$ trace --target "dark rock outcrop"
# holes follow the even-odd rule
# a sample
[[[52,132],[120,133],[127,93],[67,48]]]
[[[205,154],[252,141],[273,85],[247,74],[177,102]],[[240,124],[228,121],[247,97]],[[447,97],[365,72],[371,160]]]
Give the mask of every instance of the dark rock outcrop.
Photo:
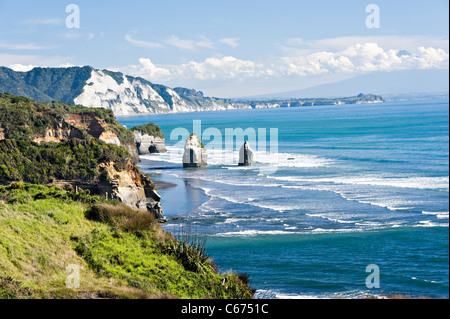
[[[254,153],[249,144],[247,140],[241,148],[239,154],[239,166],[252,166],[254,163]]]

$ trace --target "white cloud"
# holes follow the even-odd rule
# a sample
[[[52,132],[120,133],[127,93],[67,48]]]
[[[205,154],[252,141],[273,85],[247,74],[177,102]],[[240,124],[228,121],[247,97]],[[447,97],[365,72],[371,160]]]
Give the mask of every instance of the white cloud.
[[[263,65],[259,65],[254,62],[241,60],[234,57],[229,56],[221,58],[208,58],[201,62],[191,61],[185,64],[157,66],[149,59],[145,58],[139,58],[139,64],[126,67],[119,69],[124,73],[136,76],[141,76],[151,81],[162,82],[177,80],[186,80],[193,79],[205,81],[205,80],[224,79],[233,79],[242,80],[251,77],[257,77],[259,72],[263,70]]]
[[[139,64],[130,66],[124,69],[118,69],[126,74],[143,77],[151,81],[153,80],[164,81],[168,81],[172,79],[172,75],[170,70],[164,67],[159,67],[153,64],[151,60],[147,58],[139,58]]]
[[[349,47],[357,44],[368,43],[376,43],[385,50],[394,49],[414,50],[421,46],[426,47],[433,47],[448,50],[449,44],[448,38],[417,36],[348,36],[344,37],[329,38],[309,41],[299,38],[288,39],[281,47],[286,55],[309,54],[320,51],[328,51],[335,52],[344,50]]]
[[[192,51],[197,49],[200,48],[215,49],[216,45],[216,43],[203,35],[194,40],[190,39],[182,39],[174,35],[172,35],[168,40],[167,38],[166,43],[172,46],[176,47],[181,50],[190,50]]]
[[[418,63],[419,69],[431,69],[435,68],[439,69],[444,68],[449,68],[449,54],[441,49],[436,49],[431,47],[427,48],[421,47],[418,50],[419,54],[414,58]]]
[[[221,58],[209,58],[202,62],[196,62],[192,61],[186,64],[181,65],[177,70],[180,76],[191,78],[192,77],[199,80],[209,80],[218,78],[227,79],[242,79],[250,77],[257,77],[264,67],[251,61],[241,60],[231,56]]]
[[[222,38],[224,39],[220,39],[219,42],[227,45],[233,48],[237,48],[239,45],[238,41],[240,40],[237,38]]]
[[[34,65],[26,65],[18,64],[14,64],[12,65],[8,65],[10,66],[8,67],[17,72],[28,72],[38,66]]]
[[[27,72],[32,70],[37,67],[44,68],[66,68],[75,67],[78,65],[76,65],[69,63],[63,63],[61,64],[49,66],[43,65],[32,65],[14,64],[8,65],[9,68],[17,72]],[[80,65],[79,65],[77,66],[80,67],[84,67]]]
[[[215,43],[206,37],[204,36],[200,36],[200,40],[196,41],[195,44],[196,46],[205,48],[214,49],[215,47]]]
[[[443,69],[448,68],[449,53],[442,49],[420,47],[413,51],[408,55],[398,55],[400,50],[389,49],[385,50],[375,43],[358,43],[338,52],[319,52],[303,56],[284,57],[274,67],[279,75],[296,75],[300,76],[317,75],[333,73],[351,73],[358,74],[379,71],[389,71],[419,69]]]
[[[192,39],[183,39],[175,35],[172,35],[164,41],[165,44],[171,46],[175,47],[181,50],[193,51],[199,49],[216,49],[217,44],[221,43],[236,48],[239,46],[238,39],[236,38],[224,38],[217,41],[209,39],[209,38],[203,35],[200,35]],[[165,48],[164,44],[153,42],[144,41],[133,39],[129,34],[124,37],[126,41],[140,47],[148,48],[150,49]]]
[[[150,49],[158,49],[165,48],[164,45],[158,43],[146,41],[137,40],[132,38],[130,35],[126,35],[125,38],[126,41],[139,47]]]
[[[47,19],[30,19],[21,21],[20,23],[24,24],[37,25],[59,25],[63,24],[63,20],[62,19],[54,18],[49,18]]]
[[[173,35],[165,42],[168,44],[176,47],[181,50],[194,50],[196,46],[194,41],[181,39],[174,35]]]
[[[20,55],[10,54],[0,53],[0,65],[5,66],[17,64],[35,64],[40,56],[34,55]]]
[[[11,50],[47,50],[56,48],[56,46],[45,46],[37,45],[33,43],[12,44],[11,43],[0,42],[0,48]]]
[[[34,55],[12,54],[0,53],[0,66],[4,66],[13,67],[19,70],[25,70],[28,68],[37,66],[44,67],[56,67],[73,66],[67,63],[75,58],[72,56],[50,56]]]
[[[72,40],[79,39],[81,36],[81,34],[75,30],[71,30],[73,31],[68,31],[62,34],[62,37],[65,39]]]
[[[137,76],[141,76],[155,82],[198,80],[202,81],[215,80],[231,80],[242,81],[247,79],[297,77],[341,75],[348,76],[380,71],[388,71],[423,69],[449,69],[449,54],[444,49],[429,47],[420,47],[410,51],[409,54],[398,54],[402,50],[384,49],[376,43],[357,43],[337,52],[321,51],[299,56],[285,56],[268,63],[263,64],[230,56],[220,58],[212,57],[200,62],[194,61],[177,65],[156,65],[148,59],[140,58],[139,64],[120,69],[125,73]]]

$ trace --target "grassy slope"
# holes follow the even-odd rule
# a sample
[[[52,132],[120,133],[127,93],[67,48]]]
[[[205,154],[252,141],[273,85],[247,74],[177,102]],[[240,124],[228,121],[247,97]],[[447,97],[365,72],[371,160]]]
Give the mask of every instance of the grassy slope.
[[[160,229],[154,221],[148,219],[148,215],[136,212],[117,203],[99,203],[100,199],[84,194],[76,194],[53,188],[17,183],[10,186],[0,186],[0,298],[251,298],[252,294],[248,286],[235,273],[219,274],[211,261],[193,246],[174,239],[172,235]],[[65,284],[67,276],[66,267],[72,263],[81,267],[80,289],[68,289]],[[99,206],[91,206],[96,202]],[[192,269],[192,263],[197,266]]]

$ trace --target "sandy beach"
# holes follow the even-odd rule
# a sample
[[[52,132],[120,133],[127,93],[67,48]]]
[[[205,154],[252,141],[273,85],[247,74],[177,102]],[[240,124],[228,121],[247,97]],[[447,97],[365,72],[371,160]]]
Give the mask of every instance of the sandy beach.
[[[168,188],[172,188],[177,186],[176,184],[160,181],[154,181],[154,183],[156,187],[157,190],[167,189]]]

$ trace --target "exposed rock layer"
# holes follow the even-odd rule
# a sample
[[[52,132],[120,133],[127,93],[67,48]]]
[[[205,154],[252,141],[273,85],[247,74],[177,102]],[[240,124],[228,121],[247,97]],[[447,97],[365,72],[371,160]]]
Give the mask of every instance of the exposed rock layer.
[[[33,107],[30,112],[26,113],[35,116],[28,119],[24,116],[23,120],[31,129],[34,117],[45,114],[52,119],[42,130],[29,130],[33,132],[21,138],[38,143],[49,142],[61,142],[73,139],[89,140],[93,139],[125,148],[132,156],[124,155],[125,162],[120,165],[103,158],[96,158],[98,165],[97,169],[98,173],[78,180],[58,180],[57,176],[53,179],[55,184],[62,186],[68,186],[89,189],[91,193],[117,199],[128,206],[153,213],[158,218],[163,218],[163,213],[160,202],[161,198],[157,193],[154,185],[148,175],[142,174],[135,164],[139,159],[138,152],[132,134],[128,132],[112,118],[103,119],[94,112],[83,112],[78,109],[78,113],[68,112],[58,117],[50,117],[55,108],[62,113],[63,109],[56,105],[48,106],[43,104],[38,106],[34,101],[23,100],[19,103],[27,103]],[[9,130],[15,129],[17,125],[2,126],[0,121],[0,140],[10,139]],[[14,104],[10,104],[7,108],[1,109],[5,112],[17,108]],[[9,95],[1,97],[9,104],[14,97]],[[10,183],[14,180],[0,180],[0,183]]]

